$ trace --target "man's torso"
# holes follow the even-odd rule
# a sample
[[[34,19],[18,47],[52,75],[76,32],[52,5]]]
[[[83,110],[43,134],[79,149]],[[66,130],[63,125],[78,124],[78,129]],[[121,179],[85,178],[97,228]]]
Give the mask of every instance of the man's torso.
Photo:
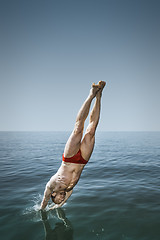
[[[66,192],[71,190],[77,183],[80,177],[82,171],[85,165],[86,164],[80,164],[70,163],[62,162],[62,163],[56,174],[52,177],[51,178],[49,182],[49,185],[51,189],[54,188],[54,191],[66,191]]]

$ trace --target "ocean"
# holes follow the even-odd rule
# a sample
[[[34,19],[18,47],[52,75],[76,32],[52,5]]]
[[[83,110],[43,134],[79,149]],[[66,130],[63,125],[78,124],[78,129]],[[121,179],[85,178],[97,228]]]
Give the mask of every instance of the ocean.
[[[97,132],[95,147],[91,157],[88,163],[85,167],[78,183],[75,187],[71,196],[63,207],[55,210],[50,210],[47,208],[43,213],[39,210],[45,186],[50,177],[55,174],[60,165],[65,144],[69,136],[70,132],[0,132],[0,164],[1,168],[0,179],[0,239],[5,240],[102,240],[160,240],[160,132]]]

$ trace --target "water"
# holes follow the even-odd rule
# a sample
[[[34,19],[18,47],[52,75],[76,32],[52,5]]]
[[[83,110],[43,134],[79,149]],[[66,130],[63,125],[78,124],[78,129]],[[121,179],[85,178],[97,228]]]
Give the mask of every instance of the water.
[[[42,214],[39,209],[42,198],[45,185],[48,180],[56,171],[61,163],[61,158],[66,140],[69,136],[69,132],[0,132],[0,163],[1,167],[0,182],[0,238],[3,240],[42,240],[46,239],[63,240],[135,240],[160,240],[160,132],[131,132],[97,133],[95,148],[89,163],[85,167],[80,180],[74,190],[72,195],[66,204],[60,210],[48,210]]]

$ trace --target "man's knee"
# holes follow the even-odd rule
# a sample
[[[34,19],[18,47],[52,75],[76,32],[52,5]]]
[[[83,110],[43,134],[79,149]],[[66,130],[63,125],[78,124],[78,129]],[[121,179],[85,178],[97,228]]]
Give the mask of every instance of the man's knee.
[[[82,146],[83,146],[85,150],[83,151],[87,152],[90,152],[94,145],[95,141],[95,134],[94,134],[91,132],[86,132],[82,142]]]
[[[87,134],[90,139],[91,139],[95,137],[96,126],[92,123],[90,123],[86,130],[86,136]]]
[[[83,132],[84,126],[84,122],[83,122],[79,120],[80,121],[76,121],[74,128],[74,129],[73,133],[76,134],[82,134]]]

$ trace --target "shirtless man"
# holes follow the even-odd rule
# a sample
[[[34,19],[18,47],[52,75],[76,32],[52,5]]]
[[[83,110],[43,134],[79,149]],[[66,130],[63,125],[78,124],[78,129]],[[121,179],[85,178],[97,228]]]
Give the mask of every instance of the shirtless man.
[[[97,85],[93,83],[89,95],[83,104],[77,116],[75,126],[73,131],[67,142],[65,147],[64,152],[62,159],[62,163],[56,174],[52,176],[47,184],[44,192],[44,196],[41,205],[41,209],[44,209],[46,207],[50,197],[55,204],[53,208],[61,207],[71,195],[74,187],[77,183],[81,175],[81,173],[85,165],[89,160],[93,150],[95,141],[95,134],[96,128],[98,124],[100,116],[100,110],[102,91],[106,83],[104,81],[100,81]],[[90,107],[92,100],[96,97],[94,105],[92,110],[90,114],[90,120],[83,139],[82,140],[83,133],[84,123],[88,115]]]

